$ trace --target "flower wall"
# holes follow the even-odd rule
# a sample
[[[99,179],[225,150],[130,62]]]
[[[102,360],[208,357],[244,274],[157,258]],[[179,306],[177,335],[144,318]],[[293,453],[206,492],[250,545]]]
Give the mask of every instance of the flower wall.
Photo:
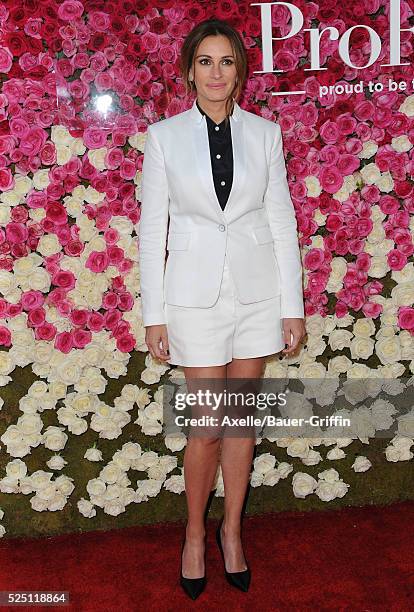
[[[249,78],[239,105],[281,125],[290,187],[297,215],[304,267],[308,340],[297,358],[267,360],[265,376],[324,379],[334,377],[394,379],[414,374],[413,155],[414,132],[413,37],[408,31],[401,34],[401,62],[407,65],[389,67],[389,2],[380,0],[345,5],[329,0],[293,3],[304,14],[303,28],[335,26],[341,34],[358,23],[375,29],[382,42],[380,56],[368,69],[351,68],[338,56],[338,41],[323,37],[319,59],[325,70],[309,71],[309,38],[305,31],[274,45],[274,63],[283,73],[255,73],[262,69],[260,9],[247,2],[146,2],[3,0],[0,9],[0,386],[0,505],[9,508],[29,498],[31,511],[65,512],[69,499],[83,517],[95,518],[98,508],[114,517],[164,491],[183,493],[182,454],[186,438],[162,435],[162,376],[180,378],[180,369],[152,361],[144,342],[139,289],[139,254],[137,238],[142,160],[148,124],[190,108],[177,67],[181,44],[193,25],[211,16],[226,19],[242,34],[249,58]],[[334,468],[318,472],[320,480],[300,470],[301,465],[329,467],[329,461],[340,461],[350,441],[269,439],[268,451],[256,458],[251,485],[275,485],[294,471],[279,452],[297,459],[291,485],[294,497],[303,498],[314,492],[323,502],[344,496],[349,487]],[[358,29],[350,38],[350,59],[354,66],[367,65],[370,54],[368,32]],[[384,455],[392,462],[412,459],[410,438],[396,438]],[[287,33],[291,13],[283,6],[273,6],[272,23],[276,32]],[[414,26],[412,3],[401,2],[401,28]],[[352,465],[355,472],[368,470],[371,462],[361,455]],[[344,93],[320,94],[322,85],[343,86]],[[306,93],[283,97],[271,93],[302,88]],[[407,83],[406,90],[389,91],[389,81]],[[223,496],[222,472],[217,473],[216,496]],[[325,457],[313,449],[317,446],[334,446]],[[6,512],[3,523],[17,533],[16,527]],[[363,81],[362,91],[345,87]],[[72,441],[81,455],[68,450]],[[381,84],[372,92],[367,83]]]

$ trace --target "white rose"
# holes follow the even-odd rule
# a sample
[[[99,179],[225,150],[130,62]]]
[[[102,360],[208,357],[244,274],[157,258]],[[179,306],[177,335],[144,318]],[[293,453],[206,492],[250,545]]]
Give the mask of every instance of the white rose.
[[[91,518],[95,516],[96,516],[96,511],[93,505],[91,502],[83,498],[82,498],[77,502],[77,506],[80,513],[87,518]]]
[[[90,164],[100,171],[106,170],[105,158],[107,151],[107,147],[102,147],[97,149],[91,150],[88,151],[88,157]]]
[[[183,475],[171,475],[164,483],[164,488],[169,491],[178,494],[180,494],[185,491],[185,485]]]
[[[398,435],[396,435],[391,441],[391,442],[396,448],[403,449],[409,449],[413,444],[414,443],[412,438]]]
[[[392,176],[390,172],[386,171],[382,173],[381,178],[377,181],[377,185],[379,189],[379,190],[385,193],[389,193],[393,190],[394,186],[394,181]]]
[[[30,504],[33,510],[40,512],[45,511],[48,509],[48,500],[45,500],[41,499],[37,494],[30,499]]]
[[[397,136],[393,137],[391,141],[391,145],[396,151],[401,152],[405,152],[409,151],[412,147],[412,144],[409,139],[405,134],[404,134]]]
[[[414,265],[412,262],[408,262],[401,270],[391,270],[391,277],[395,282],[399,284],[408,283],[412,283],[414,280]]]
[[[375,352],[382,364],[391,364],[397,362],[401,360],[401,348],[400,341],[398,336],[380,338],[375,344]]]
[[[309,440],[302,438],[296,438],[287,447],[286,451],[289,456],[296,457],[306,457],[309,451]]]
[[[187,442],[187,438],[183,432],[177,433],[166,433],[164,440],[165,445],[170,451],[174,452],[178,452],[182,450],[186,446]]]
[[[113,463],[109,463],[101,470],[100,477],[104,482],[111,484],[115,483],[121,475],[123,470],[117,465]]]
[[[341,373],[347,372],[352,363],[345,355],[341,355],[333,358],[329,360],[328,365],[328,375],[338,376]]]
[[[401,436],[406,436],[409,438],[414,438],[414,411],[412,408],[409,413],[397,417],[398,425],[398,434]]]
[[[326,456],[328,460],[335,460],[345,458],[346,456],[345,452],[337,446],[330,450],[329,450]]]
[[[27,473],[27,467],[25,463],[19,459],[11,461],[6,465],[6,472],[7,476],[15,479],[19,479],[24,477]]]
[[[318,177],[317,177],[313,175],[309,175],[304,178],[308,198],[309,197],[318,197],[321,193],[322,189]]]
[[[315,494],[323,501],[327,502],[332,500],[336,498],[336,489],[335,484],[323,480],[318,482],[318,484],[315,490]]]
[[[99,496],[103,495],[106,491],[106,485],[104,481],[99,478],[97,478],[90,480],[87,484],[86,489],[90,495]]]
[[[49,169],[40,169],[33,173],[33,187],[37,190],[43,191],[48,187],[50,183],[49,176]]]
[[[264,478],[264,474],[256,471],[251,472],[250,481],[250,485],[253,487],[258,487],[262,485],[263,483]]]
[[[298,472],[294,474],[292,481],[293,489],[294,496],[298,498],[304,498],[313,492],[317,486],[317,481],[311,475],[302,472]]]
[[[373,320],[369,318],[361,318],[356,321],[353,326],[353,332],[355,336],[360,336],[368,338],[374,334],[376,329]]]
[[[376,184],[380,180],[381,176],[381,172],[376,164],[372,162],[366,165],[360,170],[360,174],[363,180],[366,185]]]
[[[46,464],[50,469],[55,470],[61,470],[67,463],[64,459],[64,458],[58,455],[55,455],[49,459],[46,463]]]
[[[350,342],[350,347],[351,355],[353,359],[368,359],[372,354],[374,350],[374,340],[363,336],[357,336]]]
[[[330,334],[328,342],[330,346],[333,351],[342,350],[346,347],[350,347],[351,340],[353,335],[350,331],[342,329],[337,329],[339,330],[335,330]]]
[[[317,474],[319,478],[328,482],[333,483],[338,480],[339,480],[339,473],[333,468],[329,468]]]
[[[277,484],[278,483],[280,479],[280,475],[277,469],[273,468],[272,468],[264,474],[263,483],[263,485],[269,486],[273,486]]]
[[[282,479],[286,478],[293,470],[293,465],[286,462],[280,462],[277,467],[277,470],[279,474]]]
[[[389,267],[387,259],[385,255],[374,255],[371,257],[370,266],[368,272],[369,276],[375,278],[382,278],[386,275],[389,270]],[[362,318],[358,320],[363,320]]]
[[[309,449],[309,451],[307,455],[301,458],[302,463],[307,466],[316,465],[322,460],[322,456],[319,452],[312,449]]]
[[[276,457],[268,453],[263,453],[254,459],[253,464],[254,470],[262,474],[264,474],[270,470],[274,468],[276,461]]]
[[[158,465],[154,465],[154,466],[149,467],[147,471],[148,475],[149,478],[162,481],[165,481],[167,474],[165,470],[162,466]]]
[[[57,451],[61,450],[65,447],[68,437],[66,433],[64,433],[63,429],[58,427],[53,426],[49,426],[43,434],[42,438],[42,442],[46,448],[50,450]]]
[[[162,481],[153,479],[148,479],[139,481],[140,489],[143,493],[149,497],[156,497],[159,493],[163,484]]]
[[[102,451],[101,451],[96,448],[88,448],[84,455],[85,460],[86,459],[93,462],[97,461],[101,461],[103,460]]]
[[[151,385],[159,382],[160,378],[160,372],[157,371],[153,369],[147,368],[141,372],[141,380],[148,385]]]
[[[402,113],[403,113],[410,117],[414,115],[414,95],[409,95],[411,96],[404,97],[402,102],[398,110]]]
[[[355,472],[364,472],[368,470],[372,465],[368,458],[367,457],[358,455],[355,459],[354,462],[351,467],[353,468]]]
[[[390,444],[385,451],[386,459],[391,462],[407,461],[413,458],[414,454],[407,449],[400,449]]]
[[[358,154],[358,156],[362,159],[369,159],[374,156],[378,149],[378,145],[375,141],[371,140],[370,140],[363,142],[362,149]]]
[[[412,282],[407,283],[402,283],[397,285],[393,287],[391,291],[391,295],[392,303],[397,306],[411,306],[414,301],[414,287]]]

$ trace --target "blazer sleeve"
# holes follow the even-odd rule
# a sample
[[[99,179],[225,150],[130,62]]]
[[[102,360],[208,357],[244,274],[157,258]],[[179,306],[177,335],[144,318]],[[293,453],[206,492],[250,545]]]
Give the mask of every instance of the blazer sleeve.
[[[298,239],[296,217],[288,186],[286,169],[283,151],[283,143],[280,125],[275,123],[276,132],[271,150],[269,169],[269,180],[264,199],[264,203],[268,216],[274,242],[274,250],[279,268],[281,284],[281,318],[304,318],[302,267]]]
[[[144,327],[152,325],[165,324],[163,287],[166,250],[166,239],[168,223],[169,194],[163,152],[151,126],[148,126],[144,151],[144,159],[142,169],[141,192],[141,213],[138,232],[139,242],[139,261],[141,300],[143,323]]]

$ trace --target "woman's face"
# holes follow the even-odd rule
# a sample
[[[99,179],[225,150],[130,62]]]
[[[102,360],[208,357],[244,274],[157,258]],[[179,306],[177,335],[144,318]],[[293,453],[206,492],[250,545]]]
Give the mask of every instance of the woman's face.
[[[234,55],[232,49],[231,43],[227,37],[223,35],[217,35],[213,36],[208,36],[201,41],[194,58],[194,68],[195,70],[194,79],[197,91],[197,96],[199,101],[208,100],[209,102],[220,101],[225,101],[230,95],[233,89],[237,75]]]

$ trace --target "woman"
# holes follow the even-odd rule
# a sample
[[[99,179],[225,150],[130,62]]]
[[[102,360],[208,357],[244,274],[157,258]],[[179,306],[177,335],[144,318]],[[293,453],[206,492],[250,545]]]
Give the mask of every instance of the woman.
[[[139,241],[142,311],[148,349],[153,357],[183,367],[186,380],[261,378],[265,357],[282,351],[285,355],[293,355],[305,334],[302,285],[302,272],[294,211],[288,188],[279,125],[241,109],[237,103],[247,74],[246,52],[239,34],[224,21],[213,19],[198,24],[185,39],[181,54],[181,70],[185,85],[197,94],[191,109],[149,126],[144,153]],[[241,514],[250,474],[255,438],[189,436],[184,458],[184,470],[188,518],[181,559],[181,586],[194,600],[205,587],[205,510],[220,460],[225,490],[224,516],[216,533],[217,541],[223,556],[226,577],[230,584],[244,591],[248,589],[250,577],[241,542]],[[165,263],[165,246],[169,254]]]

